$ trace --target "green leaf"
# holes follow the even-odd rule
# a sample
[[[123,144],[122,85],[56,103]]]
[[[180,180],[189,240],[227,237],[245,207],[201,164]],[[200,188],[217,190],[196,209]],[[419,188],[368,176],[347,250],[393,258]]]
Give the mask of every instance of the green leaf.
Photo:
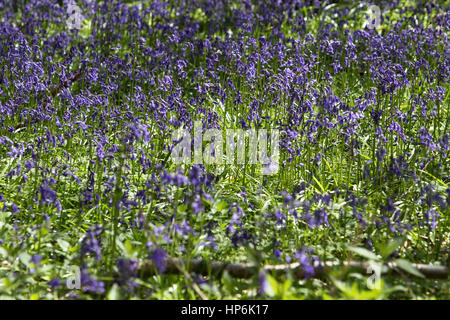
[[[400,239],[395,239],[391,241],[386,245],[380,246],[379,250],[381,254],[384,259],[386,258],[396,250],[404,243],[405,239],[403,238],[398,238]]]
[[[320,188],[323,194],[325,191],[325,190],[321,183],[313,176],[312,177],[313,179],[317,184]]]
[[[378,256],[373,253],[370,251],[364,248],[358,247],[349,246],[348,249],[348,250],[352,251],[357,254],[367,259],[372,260],[379,260]]]
[[[423,274],[418,271],[410,262],[404,259],[396,259],[394,262],[398,267],[407,272],[411,274],[421,278],[425,278]]]
[[[132,245],[130,241],[127,239],[126,241],[125,239],[124,245],[126,250],[129,255],[132,255],[134,250]]]
[[[223,212],[221,211],[225,209],[228,207],[228,203],[226,201],[222,201],[220,202],[216,205],[219,212]]]
[[[116,284],[115,283],[109,291],[107,295],[107,299],[110,300],[119,300],[120,298],[120,289],[118,285]]]
[[[66,241],[58,238],[57,241],[58,245],[60,246],[63,251],[69,251],[70,247],[71,247],[69,243],[69,242]]]
[[[278,287],[278,283],[275,278],[267,274],[265,276],[267,280],[267,287],[265,288],[265,292],[267,296],[272,297],[276,294],[275,289]]]
[[[18,256],[20,261],[26,266],[29,267],[30,265],[31,256],[26,252],[20,252]]]
[[[7,257],[8,255],[8,254],[7,250],[2,247],[0,247],[0,257]]]
[[[39,294],[38,293],[34,293],[34,294],[30,296],[30,300],[39,300]]]
[[[235,282],[234,280],[229,273],[225,270],[223,273],[222,280],[225,287],[230,293],[233,293],[235,288]]]
[[[84,19],[82,23],[82,27],[80,31],[79,32],[82,37],[87,38],[90,36],[91,32],[92,24],[90,19]]]

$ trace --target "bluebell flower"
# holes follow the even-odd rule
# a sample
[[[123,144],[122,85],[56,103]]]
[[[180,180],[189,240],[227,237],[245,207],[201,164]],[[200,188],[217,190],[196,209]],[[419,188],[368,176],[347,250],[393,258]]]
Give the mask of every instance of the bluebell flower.
[[[258,289],[258,293],[261,295],[265,295],[269,289],[270,284],[269,283],[266,275],[264,271],[261,271],[258,276],[259,285]]]
[[[59,288],[60,286],[60,280],[57,278],[52,278],[48,283],[50,287],[54,290]]]
[[[161,274],[165,272],[167,268],[166,263],[166,259],[167,255],[165,251],[161,249],[157,248],[158,249],[153,250],[149,257],[154,263],[159,273]]]
[[[309,257],[305,254],[309,251],[308,250],[302,248],[295,253],[294,256],[299,262],[304,272],[305,278],[308,279],[313,276],[314,276],[315,272],[314,267],[311,263]]]
[[[92,278],[87,269],[85,265],[83,265],[81,269],[80,276],[81,276],[80,280],[83,292],[88,293],[103,294],[105,291],[105,286],[103,281],[95,280],[97,279]]]
[[[89,229],[86,234],[82,241],[80,252],[82,258],[88,254],[93,254],[96,262],[100,261],[102,258],[101,239],[101,235],[104,229],[100,226],[94,226]]]
[[[34,254],[31,258],[30,260],[35,266],[39,266],[42,260],[42,256],[38,254]]]

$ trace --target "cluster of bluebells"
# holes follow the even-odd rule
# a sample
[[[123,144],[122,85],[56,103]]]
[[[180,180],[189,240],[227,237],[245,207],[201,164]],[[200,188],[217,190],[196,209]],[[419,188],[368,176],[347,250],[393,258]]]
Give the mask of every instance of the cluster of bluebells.
[[[119,277],[118,281],[121,287],[124,288],[129,295],[136,288],[139,286],[133,279],[137,276],[137,271],[138,263],[135,259],[131,259],[119,258],[117,261],[117,265],[119,273]]]
[[[82,241],[81,245],[80,254],[80,258],[82,262],[86,255],[92,255],[96,262],[101,261],[102,257],[101,236],[103,230],[101,226],[96,226],[91,228],[87,231],[86,235]]]
[[[404,7],[397,1],[379,1],[384,12],[397,12],[396,16],[385,13],[382,18],[383,28],[363,28],[349,6],[334,6],[331,1],[231,1],[227,0],[163,1],[75,1],[84,15],[81,30],[67,27],[69,1],[45,0],[15,1],[0,0],[0,156],[6,160],[1,162],[0,210],[12,213],[15,227],[30,220],[37,225],[42,217],[64,224],[69,213],[97,215],[102,222],[113,221],[113,215],[118,211],[118,232],[145,237],[149,231],[162,243],[149,246],[144,258],[152,259],[161,274],[165,271],[165,259],[170,255],[164,245],[174,243],[172,237],[207,239],[201,243],[214,252],[219,247],[214,236],[220,233],[235,250],[264,241],[273,242],[275,258],[282,257],[281,238],[292,237],[292,221],[311,232],[334,229],[337,223],[353,223],[362,229],[398,235],[414,228],[437,229],[450,209],[449,171],[450,121],[448,96],[450,73],[449,47],[450,7],[439,1],[417,1],[414,7]],[[219,176],[200,163],[175,168],[170,159],[171,133],[178,128],[192,129],[196,120],[201,120],[204,128],[280,129],[281,171],[263,182],[280,200],[279,204],[265,209],[258,233],[250,224],[257,209],[251,199],[262,194],[242,185],[218,196],[217,189],[231,181],[245,181],[247,172],[237,177],[227,171]],[[92,226],[81,240],[80,249],[82,284],[87,292],[104,293],[104,284],[89,274],[86,256],[93,256],[95,264],[105,260],[102,247],[106,227]],[[134,291],[137,261],[118,258],[115,266],[119,271],[118,282],[129,292]],[[314,260],[306,249],[294,253],[308,277],[314,276]],[[201,220],[220,201],[227,203],[217,222]],[[315,30],[311,30],[309,22],[327,15]],[[417,205],[405,208],[395,203],[415,200]],[[384,199],[372,201],[368,194],[381,193]],[[428,24],[412,16],[429,15]],[[200,220],[208,226],[199,228],[194,222]],[[343,203],[337,215],[335,203]],[[56,278],[50,284],[56,288],[59,284]],[[38,256],[33,256],[35,266],[39,264]]]

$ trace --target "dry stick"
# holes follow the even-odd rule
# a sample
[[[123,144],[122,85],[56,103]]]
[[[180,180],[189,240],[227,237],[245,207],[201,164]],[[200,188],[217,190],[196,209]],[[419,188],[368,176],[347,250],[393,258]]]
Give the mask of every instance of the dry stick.
[[[64,81],[50,91],[51,95],[52,98],[56,96],[63,88],[67,88],[69,85],[70,84],[80,79],[80,78],[83,74],[83,71],[79,71],[70,78]],[[24,122],[16,126],[15,129],[16,130],[20,128],[26,127],[28,125]],[[48,99],[43,103],[44,108],[47,104]]]
[[[59,92],[61,90],[68,87],[69,83],[72,83],[76,81],[83,75],[83,71],[82,71],[77,72],[77,73],[67,80],[66,80],[61,83],[56,87],[51,90],[51,93],[52,97],[55,97]]]
[[[215,261],[209,262],[202,260],[192,260],[187,264],[181,259],[168,258],[166,261],[166,269],[165,273],[170,274],[181,274],[179,265],[187,265],[189,266],[187,272],[194,272],[206,276],[211,275],[220,277],[226,270],[231,277],[243,279],[248,279],[255,275],[258,270],[257,266],[251,264],[237,263],[226,263]],[[369,263],[365,262],[349,261],[342,264],[338,262],[327,262],[322,264],[322,268],[315,264],[315,278],[323,278],[330,272],[332,268],[339,267],[343,267],[353,271],[365,273],[369,272]],[[266,272],[275,275],[282,275],[289,271],[293,271],[295,278],[304,278],[305,274],[304,270],[299,263],[293,263],[282,265],[268,265],[261,268]],[[447,279],[449,275],[447,266],[439,266],[419,264],[413,264],[414,267],[428,279]],[[139,265],[139,270],[144,277],[154,275],[157,270],[152,260],[146,260]],[[399,270],[395,263],[386,263],[387,272],[393,272],[394,275],[400,275]],[[408,272],[406,275],[411,276]]]
[[[195,292],[200,296],[202,300],[208,300],[208,299],[195,282],[191,282],[190,285]],[[183,274],[188,281],[192,279],[191,278],[189,274],[176,263],[177,262],[172,260],[173,265],[179,272]]]

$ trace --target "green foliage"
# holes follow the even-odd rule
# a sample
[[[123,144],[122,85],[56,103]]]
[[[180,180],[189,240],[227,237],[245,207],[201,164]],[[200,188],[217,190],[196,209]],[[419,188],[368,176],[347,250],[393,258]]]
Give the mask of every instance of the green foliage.
[[[359,131],[349,139],[338,131],[324,131],[325,122],[308,138],[308,125],[290,144],[303,152],[290,158],[284,152],[282,170],[274,177],[262,177],[259,165],[232,165],[219,168],[207,165],[205,172],[218,174],[212,188],[163,184],[162,173],[154,165],[159,164],[171,174],[189,175],[190,165],[178,167],[170,162],[170,131],[177,127],[167,124],[167,132],[160,129],[161,120],[178,119],[179,111],[176,107],[159,114],[137,104],[137,97],[157,98],[167,102],[169,93],[159,85],[165,76],[180,71],[167,62],[167,66],[140,76],[126,74],[95,64],[87,66],[116,81],[102,85],[94,81],[87,87],[84,77],[66,89],[75,97],[82,97],[88,91],[102,97],[108,85],[118,85],[107,104],[85,109],[82,114],[67,107],[62,96],[56,94],[45,108],[33,93],[13,114],[2,114],[0,136],[14,140],[14,147],[36,143],[48,136],[63,136],[64,143],[56,147],[50,143],[40,146],[34,159],[27,153],[12,158],[8,143],[0,144],[0,263],[0,299],[197,299],[205,297],[214,299],[448,299],[449,281],[426,280],[412,263],[447,264],[448,260],[450,210],[433,202],[428,208],[422,190],[429,187],[442,198],[449,186],[450,157],[435,150],[429,150],[415,140],[421,127],[426,126],[436,142],[448,131],[449,83],[439,83],[447,89],[443,101],[431,101],[421,112],[431,108],[436,115],[431,122],[415,116],[404,124],[405,135],[412,138],[405,142],[389,126],[399,112],[408,115],[418,107],[411,97],[425,95],[439,84],[428,81],[427,75],[409,68],[405,71],[411,83],[388,95],[377,94],[375,103],[368,106],[360,120],[344,125]],[[192,120],[206,121],[198,106],[190,103],[202,78],[193,76],[199,68],[213,62],[225,67],[218,71],[214,85],[224,92],[232,79],[244,103],[236,107],[230,98],[223,100],[211,90],[202,96],[201,107],[216,116],[221,128],[240,128],[239,120],[249,116],[248,104],[255,99],[270,101],[277,97],[277,103],[260,103],[261,127],[269,128],[288,122],[286,107],[301,108],[288,98],[289,90],[277,96],[272,91],[280,86],[278,77],[263,77],[264,72],[278,74],[300,63],[272,58],[263,63],[256,59],[259,43],[253,47],[243,28],[233,28],[234,21],[216,27],[206,7],[196,8],[181,18],[174,9],[174,1],[169,1],[160,14],[153,11],[142,17],[150,31],[139,33],[126,24],[112,24],[87,12],[80,31],[69,31],[63,20],[44,21],[45,36],[36,37],[36,46],[41,47],[48,41],[69,33],[73,39],[64,50],[55,45],[51,64],[43,66],[65,75],[79,71],[85,62],[78,56],[67,58],[67,50],[82,50],[86,57],[98,55],[119,65],[132,65],[135,73],[147,70],[150,62],[168,59],[165,53],[158,53],[158,43],[170,43],[170,53],[186,52],[185,76],[171,79],[181,90],[177,101],[168,101],[174,106],[183,102]],[[281,14],[278,22],[288,51],[294,50],[295,41],[302,43],[298,58],[314,61],[305,75],[313,80],[305,92],[312,95],[326,95],[327,90],[342,98],[343,106],[328,125],[335,126],[351,112],[358,117],[357,102],[365,93],[377,86],[371,76],[371,62],[363,61],[335,73],[331,65],[337,58],[319,47],[320,42],[306,43],[305,38],[322,36],[328,31],[336,33],[336,42],[347,43],[350,33],[362,29],[366,7],[359,4],[336,2],[318,11],[315,6],[304,6],[291,16]],[[146,261],[156,249],[163,249],[169,256],[189,260],[249,262],[260,272],[262,265],[290,263],[301,248],[314,248],[312,255],[323,261],[364,261],[383,276],[371,283],[369,274],[353,272],[337,266],[324,278],[297,279],[291,272],[278,276],[264,274],[266,286],[263,293],[257,274],[249,280],[235,279],[226,272],[221,276],[187,274],[187,265],[180,265],[180,274],[132,275],[130,284],[119,278],[118,259]],[[199,25],[192,39],[239,39],[247,51],[235,62],[219,51],[216,62],[174,40],[165,39],[157,26],[182,25],[186,17]],[[424,25],[433,27],[436,10],[417,18],[408,11],[406,18],[397,6],[384,11],[390,20],[375,30],[378,37],[389,37],[408,30],[408,26],[396,25],[403,19],[420,18]],[[71,280],[70,267],[81,267],[83,261],[89,274],[106,285],[104,293],[96,294],[66,287],[66,280]],[[134,140],[132,151],[124,147],[123,138],[133,131],[125,125],[131,117],[148,126],[149,142]],[[94,253],[80,254],[89,229],[98,225],[104,229],[99,239],[102,256],[98,262]],[[241,226],[252,238],[236,245],[229,223],[237,210],[235,203],[242,207]],[[379,141],[370,112],[384,110],[380,123],[386,135],[386,157],[379,161],[377,151]],[[62,209],[43,200],[39,187],[52,178],[58,181],[52,185]],[[418,177],[392,173],[393,160],[407,154],[406,162]],[[251,36],[277,42],[271,35],[276,24],[268,24],[251,29]],[[312,226],[304,217],[306,203],[311,217],[323,208],[327,213],[327,222]],[[249,85],[246,76],[235,71],[252,62],[261,78]],[[324,120],[325,109],[314,101],[304,122]],[[0,108],[16,96],[17,89],[0,83]],[[65,122],[59,127],[56,120],[76,116],[86,119],[87,130],[71,127]],[[95,153],[100,134],[104,134],[106,153],[119,146],[112,157],[101,158]],[[1,78],[14,79],[22,68],[3,64]],[[46,108],[52,116],[30,123],[28,114]],[[412,223],[408,229],[392,231],[381,217],[401,224]],[[436,229],[432,229],[423,217],[427,210],[435,210]],[[438,68],[426,54],[417,54],[413,47],[406,54],[429,61],[431,70]],[[23,8],[18,8],[14,18],[19,29],[25,29]],[[129,10],[150,5],[153,1],[125,1]],[[367,48],[362,40],[356,43],[355,51],[374,55],[375,48]],[[43,78],[52,89],[62,82],[58,77],[51,78],[44,72]],[[386,262],[395,265],[400,277],[384,274]],[[118,205],[125,194],[138,203],[127,208]],[[120,115],[103,127],[97,115]],[[144,172],[139,162],[145,154],[153,165]],[[236,0],[224,14],[227,18],[243,4]],[[291,22],[304,17],[305,30],[301,32]],[[395,211],[384,210],[387,199],[392,199]],[[137,45],[140,40],[155,52],[150,54]],[[349,8],[344,24],[338,10]],[[51,279],[60,279],[60,287],[50,288]],[[190,197],[203,209],[196,214]],[[326,89],[326,73],[334,79]],[[99,198],[87,202],[88,191]],[[293,200],[285,200],[281,191],[287,191]],[[40,263],[31,262],[34,255],[42,256]],[[145,189],[145,202],[136,196]],[[403,5],[414,6],[416,1],[402,1]],[[446,41],[432,50],[443,51]],[[30,160],[36,161],[30,169],[24,169]],[[21,174],[11,174],[20,165]],[[69,175],[67,170],[73,173],[80,181]]]

